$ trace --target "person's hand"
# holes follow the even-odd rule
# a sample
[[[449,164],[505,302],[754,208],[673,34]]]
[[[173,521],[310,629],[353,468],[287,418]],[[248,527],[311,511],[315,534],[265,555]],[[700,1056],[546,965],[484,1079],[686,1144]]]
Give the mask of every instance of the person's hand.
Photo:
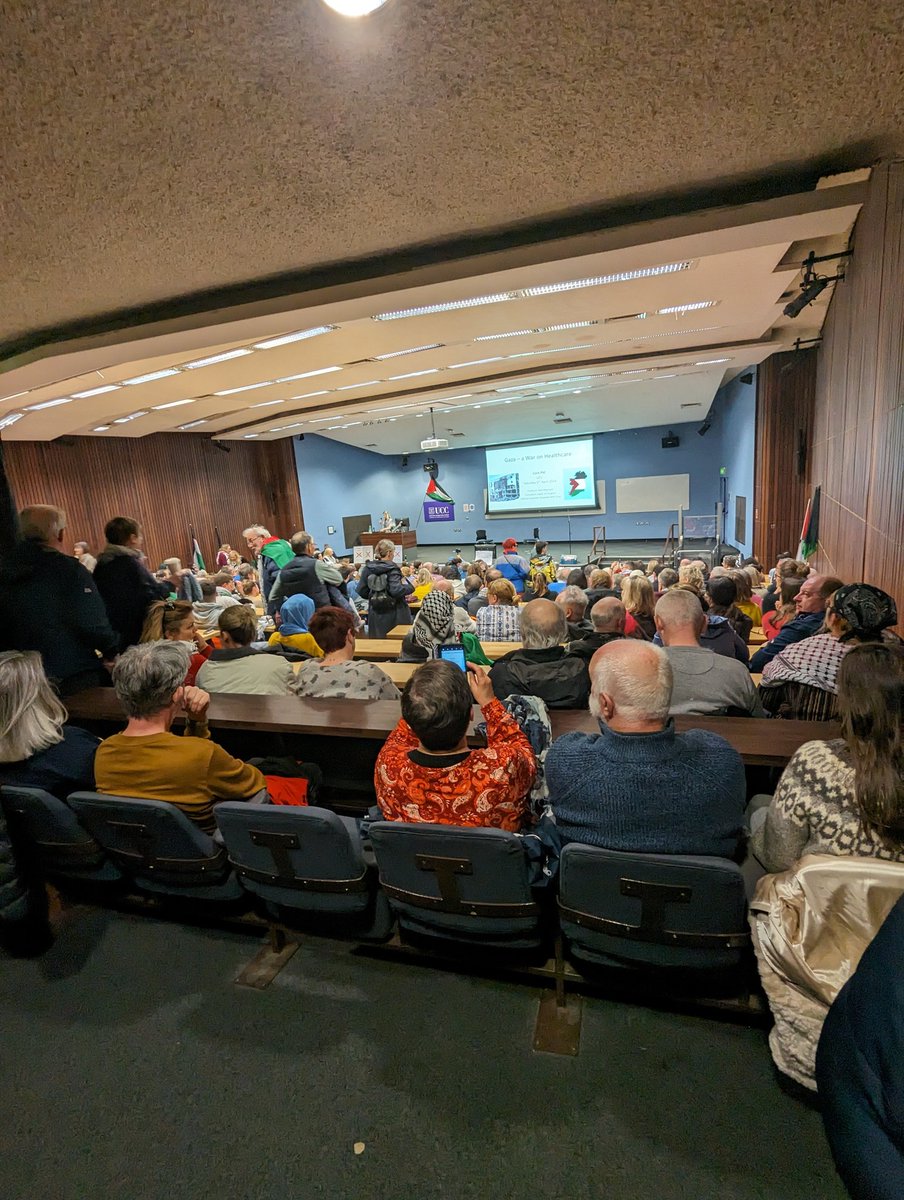
[[[493,687],[489,676],[482,666],[467,662],[467,679],[475,702],[481,707],[494,699]]]
[[[195,686],[184,687],[183,700],[183,707],[189,719],[197,724],[206,721],[210,697],[207,692]]]
[[[200,631],[195,631],[194,640],[196,646],[199,652],[204,653],[208,648],[208,642]]]

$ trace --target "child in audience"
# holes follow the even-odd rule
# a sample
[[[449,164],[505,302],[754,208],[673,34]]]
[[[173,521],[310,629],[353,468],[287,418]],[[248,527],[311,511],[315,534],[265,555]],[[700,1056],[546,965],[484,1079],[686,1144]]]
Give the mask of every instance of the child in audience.
[[[154,642],[162,639],[192,644],[196,648],[191,656],[189,669],[185,679],[185,686],[194,686],[198,672],[209,657],[213,648],[196,628],[193,606],[190,602],[181,600],[165,600],[155,602],[149,609],[140,637],[140,643]]]

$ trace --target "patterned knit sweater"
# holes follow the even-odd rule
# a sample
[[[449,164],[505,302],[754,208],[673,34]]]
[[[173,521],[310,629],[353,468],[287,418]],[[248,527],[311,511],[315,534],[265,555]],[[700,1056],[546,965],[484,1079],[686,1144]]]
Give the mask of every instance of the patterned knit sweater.
[[[637,852],[734,856],[741,836],[746,789],[744,767],[739,754],[723,737],[697,728],[679,734],[670,720],[661,732],[646,734],[617,733],[601,723],[601,734],[568,733],[556,739],[547,754],[546,771],[550,800],[562,839],[611,849]]]
[[[844,740],[807,742],[797,750],[783,772],[765,820],[750,837],[750,850],[769,872],[777,872],[789,868],[805,854],[828,854],[844,856],[871,857],[904,862],[904,845],[896,850],[886,845],[872,832],[862,828],[854,798],[854,771],[849,762]]]

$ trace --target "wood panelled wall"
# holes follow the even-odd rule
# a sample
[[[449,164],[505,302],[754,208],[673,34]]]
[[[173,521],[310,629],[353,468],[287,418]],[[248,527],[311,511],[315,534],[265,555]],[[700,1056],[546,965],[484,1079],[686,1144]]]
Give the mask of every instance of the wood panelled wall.
[[[173,554],[188,562],[190,522],[193,526],[209,568],[213,562],[215,526],[223,539],[244,554],[243,528],[259,522],[283,537],[302,527],[301,503],[291,438],[261,443],[229,442],[231,453],[220,451],[207,437],[175,433],[125,439],[78,437],[70,445],[59,442],[4,442],[6,468],[18,508],[34,503],[54,503],[67,511],[66,548],[78,539],[87,541],[95,554],[104,543],[103,526],[115,514],[137,518],[144,528],[146,553],[152,565]]]
[[[854,251],[844,282],[836,287],[819,351],[815,396],[815,419],[810,482],[823,485],[817,566],[850,581],[865,579],[895,596],[904,626],[904,161],[881,164],[874,171],[867,200],[855,226]]]
[[[808,493],[809,452],[812,441],[817,357],[815,349],[774,355],[762,364],[758,372],[755,472],[754,550],[764,563],[773,564],[781,551],[790,550],[796,554]]]

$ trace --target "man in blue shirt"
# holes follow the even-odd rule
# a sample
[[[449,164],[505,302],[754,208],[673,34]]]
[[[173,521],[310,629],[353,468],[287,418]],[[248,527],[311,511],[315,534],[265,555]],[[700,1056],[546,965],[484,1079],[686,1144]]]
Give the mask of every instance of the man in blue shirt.
[[[752,673],[762,673],[767,663],[788,646],[820,632],[823,626],[828,599],[844,584],[840,579],[829,576],[812,575],[804,581],[795,599],[796,616],[782,628],[776,638],[762,646],[750,660],[749,668]]]

